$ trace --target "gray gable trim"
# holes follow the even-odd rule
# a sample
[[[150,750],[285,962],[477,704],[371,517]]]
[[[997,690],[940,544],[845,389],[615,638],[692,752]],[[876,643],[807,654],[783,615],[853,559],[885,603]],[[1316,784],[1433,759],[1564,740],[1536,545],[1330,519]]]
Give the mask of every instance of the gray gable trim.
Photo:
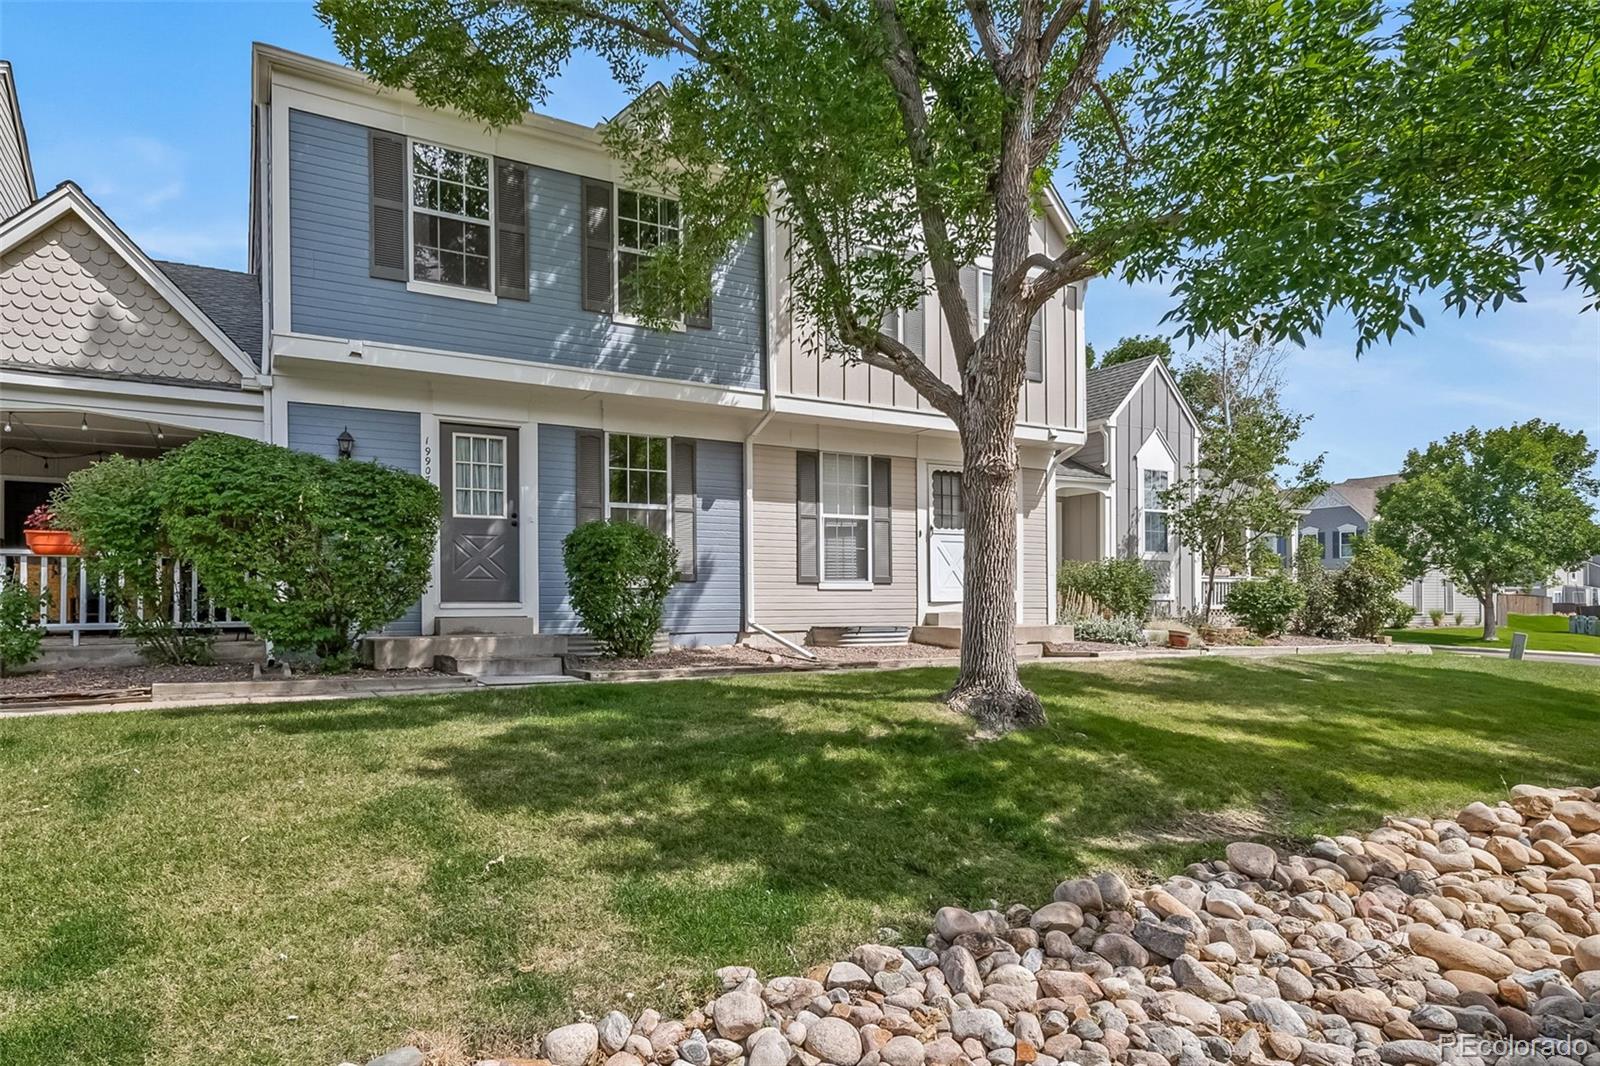
[[[0,59],[0,218],[7,218],[21,211],[39,198],[13,70],[9,62]]]
[[[175,285],[260,368],[262,364],[262,316],[260,282],[257,275],[218,268],[185,264],[161,260],[152,260]]]

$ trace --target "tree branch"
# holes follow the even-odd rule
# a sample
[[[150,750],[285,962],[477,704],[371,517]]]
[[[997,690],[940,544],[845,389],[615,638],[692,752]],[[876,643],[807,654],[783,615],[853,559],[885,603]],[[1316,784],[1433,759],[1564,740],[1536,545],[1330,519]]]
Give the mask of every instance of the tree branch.
[[[1120,114],[1098,78],[1091,82],[1091,88],[1102,104],[1112,124],[1125,157],[1129,164],[1135,166],[1139,163],[1139,158],[1132,146]]]
[[[939,410],[956,423],[960,425],[963,400],[961,395],[934,372],[903,343],[878,331],[872,339],[870,347],[863,347],[860,358],[867,365],[897,373]]]
[[[994,22],[993,12],[987,0],[966,0],[966,5],[972,20],[984,56],[1004,83],[1005,77],[1006,56],[1002,54],[1003,46]]]
[[[1064,0],[1051,16],[1050,20],[1045,25],[1038,42],[1038,48],[1041,64],[1051,55],[1060,36],[1082,9],[1083,0]]]
[[[1076,64],[1063,85],[1049,105],[1044,118],[1035,128],[1032,145],[1033,166],[1041,166],[1063,137],[1068,123],[1081,100],[1097,79],[1098,72],[1111,43],[1121,32],[1123,25],[1120,15],[1106,21],[1103,16],[1102,0],[1091,0],[1085,19],[1084,36]]]

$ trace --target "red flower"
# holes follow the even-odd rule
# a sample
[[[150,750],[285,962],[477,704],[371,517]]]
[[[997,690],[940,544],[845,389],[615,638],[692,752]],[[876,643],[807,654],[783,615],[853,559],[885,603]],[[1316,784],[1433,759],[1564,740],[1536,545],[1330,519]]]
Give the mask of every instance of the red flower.
[[[62,528],[51,505],[47,502],[39,505],[28,515],[24,522],[24,530],[47,531],[56,531]]]

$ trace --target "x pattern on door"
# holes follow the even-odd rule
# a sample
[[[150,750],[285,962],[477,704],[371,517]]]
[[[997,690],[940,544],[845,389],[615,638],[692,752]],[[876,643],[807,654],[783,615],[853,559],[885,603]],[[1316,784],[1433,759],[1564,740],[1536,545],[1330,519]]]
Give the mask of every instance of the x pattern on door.
[[[498,580],[504,578],[507,574],[502,557],[507,549],[507,543],[503,538],[493,534],[481,534],[459,533],[452,539],[453,573],[466,580]]]

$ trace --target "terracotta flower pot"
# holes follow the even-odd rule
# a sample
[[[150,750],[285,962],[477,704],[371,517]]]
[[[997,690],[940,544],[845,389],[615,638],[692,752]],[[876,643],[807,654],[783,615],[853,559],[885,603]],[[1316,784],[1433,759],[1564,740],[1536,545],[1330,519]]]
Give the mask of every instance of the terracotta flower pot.
[[[1169,646],[1173,648],[1188,648],[1190,641],[1190,635],[1186,632],[1175,630],[1171,630],[1168,634]]]
[[[80,548],[73,538],[71,533],[65,530],[25,530],[25,538],[28,548],[36,554],[44,556],[76,556],[80,554]]]

